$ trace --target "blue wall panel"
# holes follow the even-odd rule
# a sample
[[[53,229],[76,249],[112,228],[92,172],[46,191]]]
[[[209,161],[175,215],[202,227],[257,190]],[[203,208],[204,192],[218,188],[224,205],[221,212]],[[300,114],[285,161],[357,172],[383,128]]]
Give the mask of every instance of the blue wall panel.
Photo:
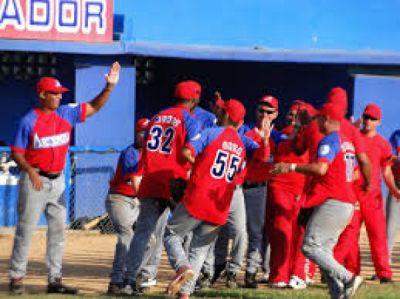
[[[362,114],[363,110],[368,103],[375,103],[380,105],[383,114],[382,117],[382,124],[378,129],[381,134],[388,139],[393,131],[400,128],[400,122],[399,118],[400,106],[399,96],[400,94],[400,77],[371,76],[365,75],[357,75],[355,79],[354,98],[354,109],[356,118]]]
[[[350,1],[341,0],[335,1],[290,0],[205,0],[201,1],[173,0],[150,0],[146,1],[132,0],[115,0],[115,13],[124,15],[125,19],[123,39],[131,41],[167,44],[225,46],[233,47],[287,49],[378,50],[400,51],[400,19],[397,14],[400,9],[400,1],[395,0],[381,1],[364,1],[360,0]]]
[[[134,136],[135,108],[135,69],[128,65],[122,67],[119,84],[115,88],[109,100],[101,111],[76,128],[75,145],[106,146],[126,146],[133,142]],[[108,182],[113,173],[117,162],[118,154],[112,153],[101,154],[89,153],[78,153],[76,157],[75,217],[99,215],[105,213],[104,202],[108,189]],[[104,59],[84,57],[78,59],[76,73],[76,97],[78,102],[89,101],[95,97],[105,85],[105,75],[111,66],[110,59]]]

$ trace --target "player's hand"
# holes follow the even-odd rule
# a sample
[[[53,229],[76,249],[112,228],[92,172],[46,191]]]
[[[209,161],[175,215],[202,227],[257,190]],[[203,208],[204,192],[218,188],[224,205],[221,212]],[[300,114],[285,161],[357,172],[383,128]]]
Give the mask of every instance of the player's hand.
[[[361,187],[362,191],[366,192],[367,193],[371,191],[371,184],[367,182],[364,182]]]
[[[255,129],[256,133],[260,135],[264,140],[268,140],[272,131],[272,130],[274,127],[274,125],[273,125],[268,117],[264,117],[261,122],[261,127],[260,129],[256,127]]]
[[[289,163],[285,163],[282,162],[274,164],[270,172],[273,176],[278,176],[276,175],[284,174],[290,172],[290,167],[289,169],[290,164]]]
[[[350,119],[351,123],[357,128],[360,128],[362,123],[362,118],[360,117],[357,119],[354,118],[354,116],[351,116]]]
[[[33,187],[36,191],[39,191],[43,189],[43,183],[42,179],[36,170],[32,169],[32,170],[28,172],[29,177]]]
[[[107,84],[111,85],[115,85],[117,84],[119,80],[119,76],[121,67],[119,63],[118,62],[114,62],[112,65],[110,70],[108,74],[106,74],[106,78]]]

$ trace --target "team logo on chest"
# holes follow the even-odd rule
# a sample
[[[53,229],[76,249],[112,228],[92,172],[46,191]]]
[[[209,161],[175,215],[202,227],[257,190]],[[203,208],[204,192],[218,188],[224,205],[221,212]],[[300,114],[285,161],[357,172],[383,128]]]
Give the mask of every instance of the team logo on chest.
[[[69,144],[70,136],[69,132],[59,134],[51,136],[41,137],[40,137],[36,134],[34,135],[33,144],[33,148],[38,149],[48,148],[52,148],[61,146]]]

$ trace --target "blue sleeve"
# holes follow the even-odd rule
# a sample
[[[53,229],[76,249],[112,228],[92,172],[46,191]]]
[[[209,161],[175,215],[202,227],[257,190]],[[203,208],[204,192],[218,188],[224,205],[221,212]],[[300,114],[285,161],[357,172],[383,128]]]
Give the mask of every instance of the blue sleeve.
[[[340,150],[340,141],[339,137],[337,133],[333,133],[324,137],[320,142],[318,146],[317,155],[317,159],[326,159],[331,162],[333,161]]]
[[[74,104],[63,105],[59,107],[58,112],[61,117],[65,119],[73,126],[76,124],[81,122],[82,106],[82,104],[78,104],[72,103]]]
[[[200,122],[201,124],[201,128],[204,129],[214,127],[216,124],[216,116],[212,113],[200,107],[197,107],[194,111],[194,118]]]
[[[188,141],[190,140],[200,133],[201,129],[201,124],[195,119],[186,111],[183,111],[184,115],[184,122],[186,130],[186,140]]]
[[[239,135],[244,135],[249,131],[252,129],[248,126],[250,125],[244,124],[237,130],[239,131],[237,131]]]
[[[19,127],[14,137],[14,140],[12,146],[21,149],[25,149],[28,147],[30,134],[31,134],[33,123],[30,122],[25,119],[24,118],[21,122]]]
[[[208,145],[213,141],[223,132],[224,128],[218,127],[214,128],[211,128],[203,130],[200,134],[197,135],[189,141],[189,143],[193,148],[196,152],[196,156],[197,155],[201,154]]]
[[[249,161],[251,159],[254,153],[254,151],[260,147],[255,141],[248,137],[243,135],[240,135],[242,141],[245,147],[246,151],[246,157]]]
[[[139,152],[132,146],[130,146],[123,151],[120,156],[119,161],[121,164],[122,168],[122,172],[124,176],[129,174],[138,170],[139,160]]]
[[[392,145],[392,150],[393,154],[397,156],[398,154],[398,150],[397,150],[400,146],[400,130],[396,130],[391,136],[390,139],[391,147]]]
[[[287,135],[283,133],[278,131],[278,130],[273,129],[271,132],[270,137],[275,144],[277,144],[288,139],[288,137]]]

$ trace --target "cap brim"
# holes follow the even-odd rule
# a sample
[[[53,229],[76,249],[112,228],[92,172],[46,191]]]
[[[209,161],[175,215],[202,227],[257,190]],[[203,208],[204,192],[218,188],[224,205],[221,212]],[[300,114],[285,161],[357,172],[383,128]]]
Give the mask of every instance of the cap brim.
[[[58,93],[62,93],[70,91],[70,89],[63,87],[59,87],[57,88],[53,88],[45,90],[45,91],[49,92]]]

